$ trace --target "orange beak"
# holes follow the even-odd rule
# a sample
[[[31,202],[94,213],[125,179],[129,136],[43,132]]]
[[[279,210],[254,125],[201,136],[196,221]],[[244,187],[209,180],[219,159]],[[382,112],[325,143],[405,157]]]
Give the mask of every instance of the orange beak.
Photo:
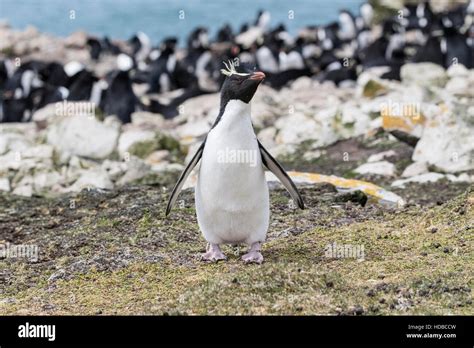
[[[254,72],[250,78],[252,80],[262,81],[266,76],[265,75],[263,72]]]

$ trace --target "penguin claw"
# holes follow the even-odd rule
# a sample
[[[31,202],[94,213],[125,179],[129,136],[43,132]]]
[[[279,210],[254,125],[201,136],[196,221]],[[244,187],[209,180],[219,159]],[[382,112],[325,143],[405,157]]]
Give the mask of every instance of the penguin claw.
[[[263,260],[263,255],[258,251],[250,251],[250,252],[242,256],[242,260],[247,264],[252,263],[262,264],[264,259]]]

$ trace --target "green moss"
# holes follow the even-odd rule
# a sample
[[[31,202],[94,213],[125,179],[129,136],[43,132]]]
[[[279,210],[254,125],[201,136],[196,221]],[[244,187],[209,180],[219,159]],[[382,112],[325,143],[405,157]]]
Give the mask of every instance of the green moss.
[[[117,227],[120,223],[120,221],[119,220],[111,219],[106,217],[102,217],[98,219],[97,226],[102,228],[105,227]]]
[[[357,177],[358,175],[359,174],[352,170],[348,170],[350,171],[346,171],[343,175],[344,178],[349,179],[353,179]]]
[[[366,84],[363,89],[363,96],[369,98],[373,98],[377,96],[386,92],[387,90],[383,85],[373,80],[369,80]]]
[[[101,108],[95,108],[94,113],[96,119],[102,122],[105,120],[105,116],[106,116],[102,110]]]
[[[2,48],[0,51],[0,53],[6,56],[7,57],[15,57],[15,53],[14,48],[13,46],[9,46]]]
[[[161,133],[157,133],[154,139],[138,142],[132,145],[129,150],[130,154],[136,156],[140,158],[145,158],[155,151],[160,150],[168,150],[170,153],[172,162],[183,162],[185,154],[178,140],[177,140],[170,136]]]
[[[381,23],[385,19],[393,16],[397,14],[397,10],[401,8],[403,4],[403,1],[389,1],[373,0],[369,0],[369,3],[373,6],[374,12],[374,23]]]

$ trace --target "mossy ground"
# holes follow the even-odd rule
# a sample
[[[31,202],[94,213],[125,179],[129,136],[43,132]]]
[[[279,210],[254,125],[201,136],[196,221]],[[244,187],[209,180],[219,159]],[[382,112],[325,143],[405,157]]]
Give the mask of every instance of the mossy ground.
[[[227,245],[224,249],[229,261],[213,264],[202,263],[197,256],[205,250],[205,242],[199,232],[196,222],[192,192],[183,191],[181,206],[176,208],[167,220],[162,217],[168,193],[158,187],[141,185],[110,192],[84,191],[76,197],[22,199],[6,195],[0,196],[0,240],[16,244],[34,244],[40,246],[39,262],[29,262],[23,259],[0,259],[0,314],[320,314],[376,315],[395,314],[473,314],[472,291],[474,268],[473,242],[474,220],[474,188],[455,198],[427,208],[414,205],[398,210],[385,210],[380,207],[341,201],[330,185],[319,185],[301,189],[308,209],[297,213],[288,207],[288,194],[281,189],[271,190],[272,216],[268,239],[262,250],[266,261],[261,265],[245,265],[239,259],[246,249]],[[327,257],[325,250],[327,244],[333,243],[364,246],[364,259]]]

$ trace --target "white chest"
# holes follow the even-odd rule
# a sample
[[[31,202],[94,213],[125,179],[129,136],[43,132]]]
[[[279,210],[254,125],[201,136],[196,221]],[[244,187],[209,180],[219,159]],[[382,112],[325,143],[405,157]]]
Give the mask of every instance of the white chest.
[[[250,109],[249,105],[239,101],[230,101],[219,123],[209,132],[201,161],[196,189],[196,206],[199,224],[207,240],[234,241],[243,241],[258,236],[258,240],[262,239],[268,226],[269,208],[268,186],[266,182],[258,143],[250,119]]]
[[[201,188],[211,191],[220,190],[219,196],[232,196],[234,203],[236,198],[240,196],[235,194],[246,188],[253,190],[260,186],[263,173],[261,157],[257,141],[250,118],[250,105],[239,101],[232,100],[228,104],[223,116],[217,125],[209,132],[201,161],[201,167],[199,175],[199,179],[202,184]]]

